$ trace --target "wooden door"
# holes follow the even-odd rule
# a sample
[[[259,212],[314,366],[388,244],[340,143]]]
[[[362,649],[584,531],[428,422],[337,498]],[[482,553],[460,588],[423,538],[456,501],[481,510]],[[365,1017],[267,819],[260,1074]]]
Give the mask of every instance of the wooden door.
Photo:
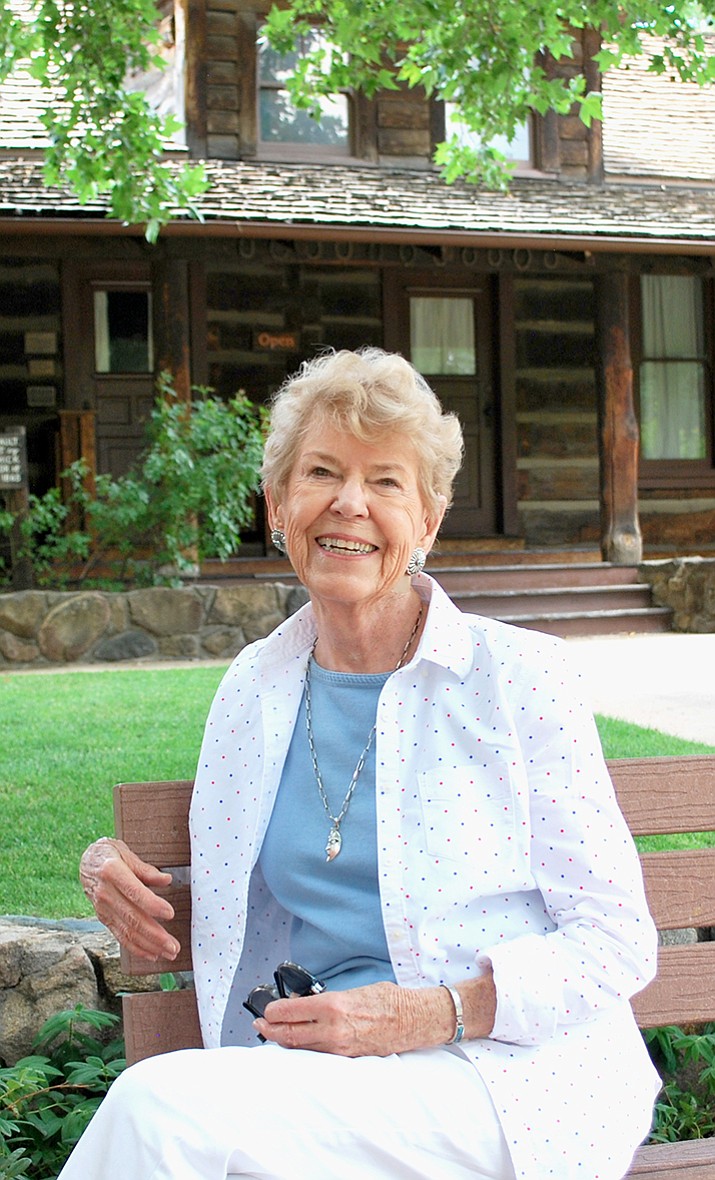
[[[63,316],[65,328],[66,405],[68,409],[93,410],[95,418],[97,472],[118,476],[125,473],[137,459],[145,443],[145,429],[154,399],[151,278],[148,265],[120,263],[78,263],[65,265],[63,279]]]
[[[450,276],[404,271],[397,273],[388,272],[385,283],[385,347],[409,358],[436,392],[445,408],[457,414],[462,425],[465,442],[464,462],[455,485],[454,502],[440,532],[443,537],[464,539],[494,535],[497,531],[494,383],[492,373],[492,317],[488,282],[485,276]]]

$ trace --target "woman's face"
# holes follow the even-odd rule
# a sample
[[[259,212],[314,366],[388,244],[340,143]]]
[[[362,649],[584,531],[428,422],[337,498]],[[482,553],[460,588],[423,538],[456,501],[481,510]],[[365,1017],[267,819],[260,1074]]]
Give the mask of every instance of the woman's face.
[[[267,490],[270,524],[285,531],[287,550],[295,571],[314,599],[355,604],[410,587],[405,571],[414,547],[420,546],[429,552],[444,514],[444,506],[436,517],[430,514],[419,492],[417,455],[407,435],[391,434],[375,443],[365,443],[327,423],[316,421],[299,448],[289,480],[279,501]]]

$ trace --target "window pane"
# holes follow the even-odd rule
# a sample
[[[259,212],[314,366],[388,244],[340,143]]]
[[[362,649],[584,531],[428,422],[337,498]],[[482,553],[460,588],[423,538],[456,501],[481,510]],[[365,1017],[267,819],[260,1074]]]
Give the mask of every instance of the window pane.
[[[706,373],[704,351],[703,289],[700,279],[688,276],[642,276],[641,283],[643,354],[640,376],[641,451],[644,459],[701,459],[707,457],[705,400],[706,394]]]
[[[321,120],[315,120],[307,111],[294,107],[286,91],[275,89],[263,89],[260,94],[260,137],[263,142],[316,144],[334,147],[347,152],[349,121],[348,100],[345,94],[320,98]]]
[[[429,297],[411,297],[410,302],[411,358],[418,371],[427,374],[473,375],[476,371],[473,304],[471,298]]]
[[[287,54],[280,54],[269,44],[264,35],[259,40],[258,46],[259,54],[259,82],[284,85],[295,70],[299,58],[319,48],[329,51],[329,45],[317,29],[304,34],[297,43],[297,48]]]
[[[640,379],[641,425],[641,450],[644,459],[701,459],[706,458],[705,383],[703,366],[696,362],[677,361],[668,363],[644,362],[641,367]]]
[[[150,294],[145,291],[109,291],[94,292],[95,334],[95,366],[97,372],[118,373],[151,372],[153,365],[150,319],[151,315]]]
[[[643,329],[643,355],[647,358],[669,358],[702,357],[704,345],[703,302],[702,284],[699,279],[687,276],[642,276],[641,281]]]
[[[284,86],[295,71],[299,57],[320,48],[329,56],[332,51],[329,44],[318,30],[313,30],[302,37],[296,50],[286,54],[278,54],[264,38],[259,39],[259,137],[263,143],[301,144],[328,147],[345,154],[349,151],[349,99],[344,93],[321,97],[317,100],[321,118],[313,118],[308,111],[297,108],[292,102]]]
[[[503,154],[508,161],[528,164],[532,160],[530,123],[528,120],[516,127],[511,140],[504,135],[495,136],[490,142],[491,146]],[[447,140],[456,135],[461,146],[477,149],[482,145],[482,138],[460,120],[458,109],[454,103],[445,103],[445,135]]]

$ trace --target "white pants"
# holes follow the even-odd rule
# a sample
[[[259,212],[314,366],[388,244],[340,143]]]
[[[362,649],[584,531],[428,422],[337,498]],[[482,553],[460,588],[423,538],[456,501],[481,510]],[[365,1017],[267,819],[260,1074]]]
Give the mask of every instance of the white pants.
[[[475,1180],[513,1180],[514,1173],[493,1105],[477,1070],[461,1053],[441,1049],[418,1051],[386,1058],[365,1057],[353,1059],[267,1045],[258,1047],[183,1051],[151,1058],[131,1068],[117,1079],[60,1175],[59,1180],[221,1180],[235,1176],[275,1180]]]

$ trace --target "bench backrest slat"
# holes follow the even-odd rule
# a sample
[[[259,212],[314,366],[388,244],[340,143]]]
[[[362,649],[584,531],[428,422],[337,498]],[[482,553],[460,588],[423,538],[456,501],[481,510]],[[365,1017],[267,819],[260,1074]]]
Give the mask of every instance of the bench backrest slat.
[[[659,930],[708,927],[715,924],[715,847],[661,852],[646,852],[641,854],[641,861],[651,914]]]
[[[114,797],[115,832],[142,859],[162,869],[189,865],[190,851],[188,828],[188,813],[193,783],[192,779],[162,782],[124,783],[115,788]]]
[[[636,836],[711,831],[715,830],[715,755],[695,755],[634,759],[609,760],[608,764],[621,807],[632,834]]]

